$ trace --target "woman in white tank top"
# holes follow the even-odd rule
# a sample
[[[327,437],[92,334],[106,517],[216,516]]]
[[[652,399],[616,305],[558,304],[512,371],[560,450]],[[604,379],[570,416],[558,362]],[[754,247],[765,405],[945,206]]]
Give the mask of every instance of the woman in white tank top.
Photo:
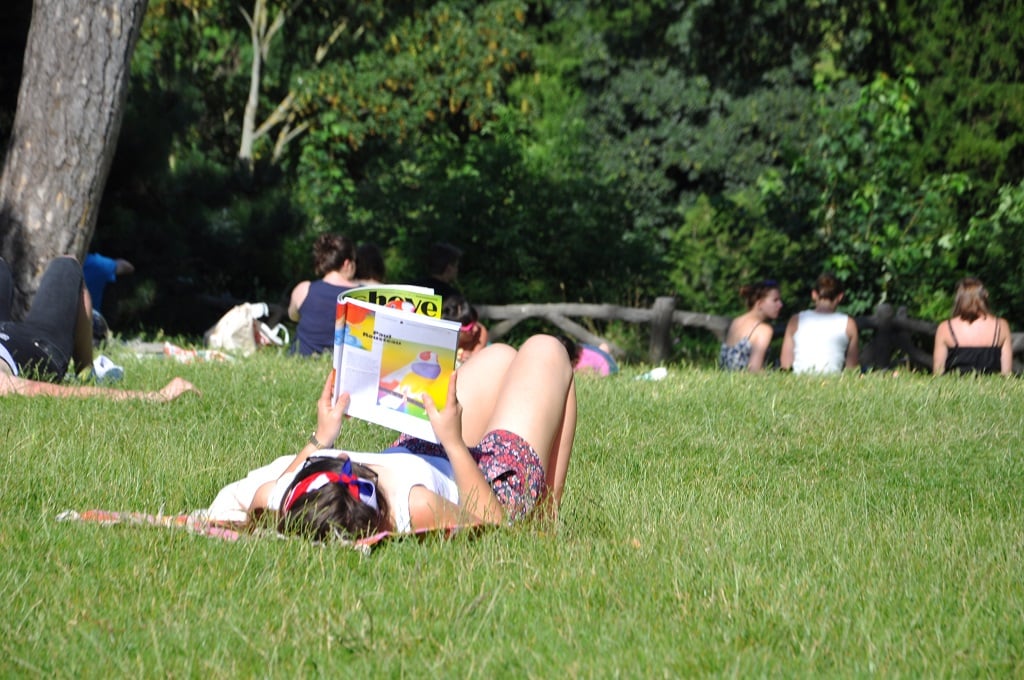
[[[846,314],[836,311],[844,295],[840,282],[832,274],[822,274],[818,278],[812,291],[813,309],[804,311],[792,317],[787,324],[782,347],[780,364],[783,369],[791,369],[796,373],[839,373],[845,368],[855,368],[859,363],[859,336],[855,321]]]

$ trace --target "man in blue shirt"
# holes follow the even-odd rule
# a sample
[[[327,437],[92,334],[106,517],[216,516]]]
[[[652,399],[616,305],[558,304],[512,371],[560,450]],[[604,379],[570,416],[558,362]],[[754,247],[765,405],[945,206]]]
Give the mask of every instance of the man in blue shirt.
[[[116,281],[118,276],[132,274],[135,270],[134,266],[127,260],[120,258],[114,259],[95,253],[91,253],[85,257],[82,267],[86,286],[92,299],[93,309],[102,312],[104,291],[107,285]]]

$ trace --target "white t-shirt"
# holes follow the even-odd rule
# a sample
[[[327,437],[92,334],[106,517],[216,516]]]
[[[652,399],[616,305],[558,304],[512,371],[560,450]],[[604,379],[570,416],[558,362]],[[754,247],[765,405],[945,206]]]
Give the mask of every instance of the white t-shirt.
[[[336,449],[318,452],[317,456],[334,456],[344,453],[355,463],[389,468],[391,486],[388,490],[388,498],[397,533],[412,531],[409,502],[409,493],[414,486],[422,486],[454,503],[458,503],[458,492],[450,462],[443,458],[401,453],[342,452]],[[296,457],[289,455],[277,458],[267,465],[250,471],[247,476],[228,485],[221,490],[204,514],[211,520],[238,522],[246,522],[248,509],[259,487],[268,482],[276,482],[268,500],[268,509],[279,511],[285,493],[298,471],[283,473]]]
[[[793,346],[794,352],[793,373],[839,373],[844,369],[849,339],[847,335],[848,315],[839,312],[823,313],[812,310],[807,310],[799,313],[797,329],[793,337]]]

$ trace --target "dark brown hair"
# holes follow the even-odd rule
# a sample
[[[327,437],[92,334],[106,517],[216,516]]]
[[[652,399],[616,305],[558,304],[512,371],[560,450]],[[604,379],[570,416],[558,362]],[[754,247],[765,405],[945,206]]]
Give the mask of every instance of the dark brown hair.
[[[765,280],[760,282],[748,285],[741,286],[739,290],[740,295],[746,303],[748,309],[752,309],[758,302],[766,297],[772,290],[779,290],[779,286],[777,282],[773,280]]]
[[[565,348],[568,354],[571,364],[575,368],[581,357],[582,348],[569,336],[563,334],[556,337]]]
[[[817,293],[819,298],[831,301],[837,300],[844,292],[843,286],[836,276],[830,273],[824,273],[819,276],[815,282],[814,289]]]
[[[383,257],[379,248],[375,243],[362,243],[357,249],[355,278],[362,280],[371,280],[383,282],[385,278],[386,269]]]
[[[461,249],[449,243],[441,242],[436,242],[430,249],[427,260],[428,274],[433,275],[439,275],[443,274],[449,265],[457,264],[460,260],[463,254]]]
[[[379,487],[376,494],[378,509],[354,499],[346,487],[340,484],[326,484],[322,487],[299,496],[286,512],[283,507],[278,519],[278,529],[281,533],[298,535],[317,541],[322,541],[337,537],[355,539],[368,536],[380,530],[389,514],[389,507]],[[287,499],[293,488],[309,476],[325,472],[342,473],[346,460],[330,457],[310,459],[287,488],[283,497]],[[352,472],[362,478],[376,480],[376,475],[365,466],[352,463]]]
[[[313,245],[312,255],[314,270],[320,278],[329,272],[340,269],[344,264],[346,260],[356,261],[356,253],[354,243],[345,236],[331,233],[323,233],[317,237]]]
[[[477,320],[474,310],[468,301],[464,296],[456,294],[444,298],[442,309],[442,318],[446,320],[457,321],[462,325],[466,325]]]

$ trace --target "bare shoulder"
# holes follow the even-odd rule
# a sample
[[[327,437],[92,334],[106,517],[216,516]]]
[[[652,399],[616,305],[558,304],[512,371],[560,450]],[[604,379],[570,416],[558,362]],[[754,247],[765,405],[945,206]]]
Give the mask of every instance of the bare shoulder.
[[[458,506],[422,485],[414,485],[409,491],[409,506],[410,522],[412,530],[425,529],[432,529],[455,525],[459,523],[461,516]]]
[[[437,501],[436,495],[432,493],[422,485],[416,485],[409,489],[408,502],[411,529],[435,528],[437,513],[434,508]]]
[[[293,289],[290,296],[288,313],[290,320],[297,321],[299,318],[299,309],[308,294],[310,284],[309,280],[299,282]]]
[[[751,336],[752,344],[757,344],[768,345],[772,340],[774,336],[774,330],[772,324],[766,321],[758,324],[753,331]]]

